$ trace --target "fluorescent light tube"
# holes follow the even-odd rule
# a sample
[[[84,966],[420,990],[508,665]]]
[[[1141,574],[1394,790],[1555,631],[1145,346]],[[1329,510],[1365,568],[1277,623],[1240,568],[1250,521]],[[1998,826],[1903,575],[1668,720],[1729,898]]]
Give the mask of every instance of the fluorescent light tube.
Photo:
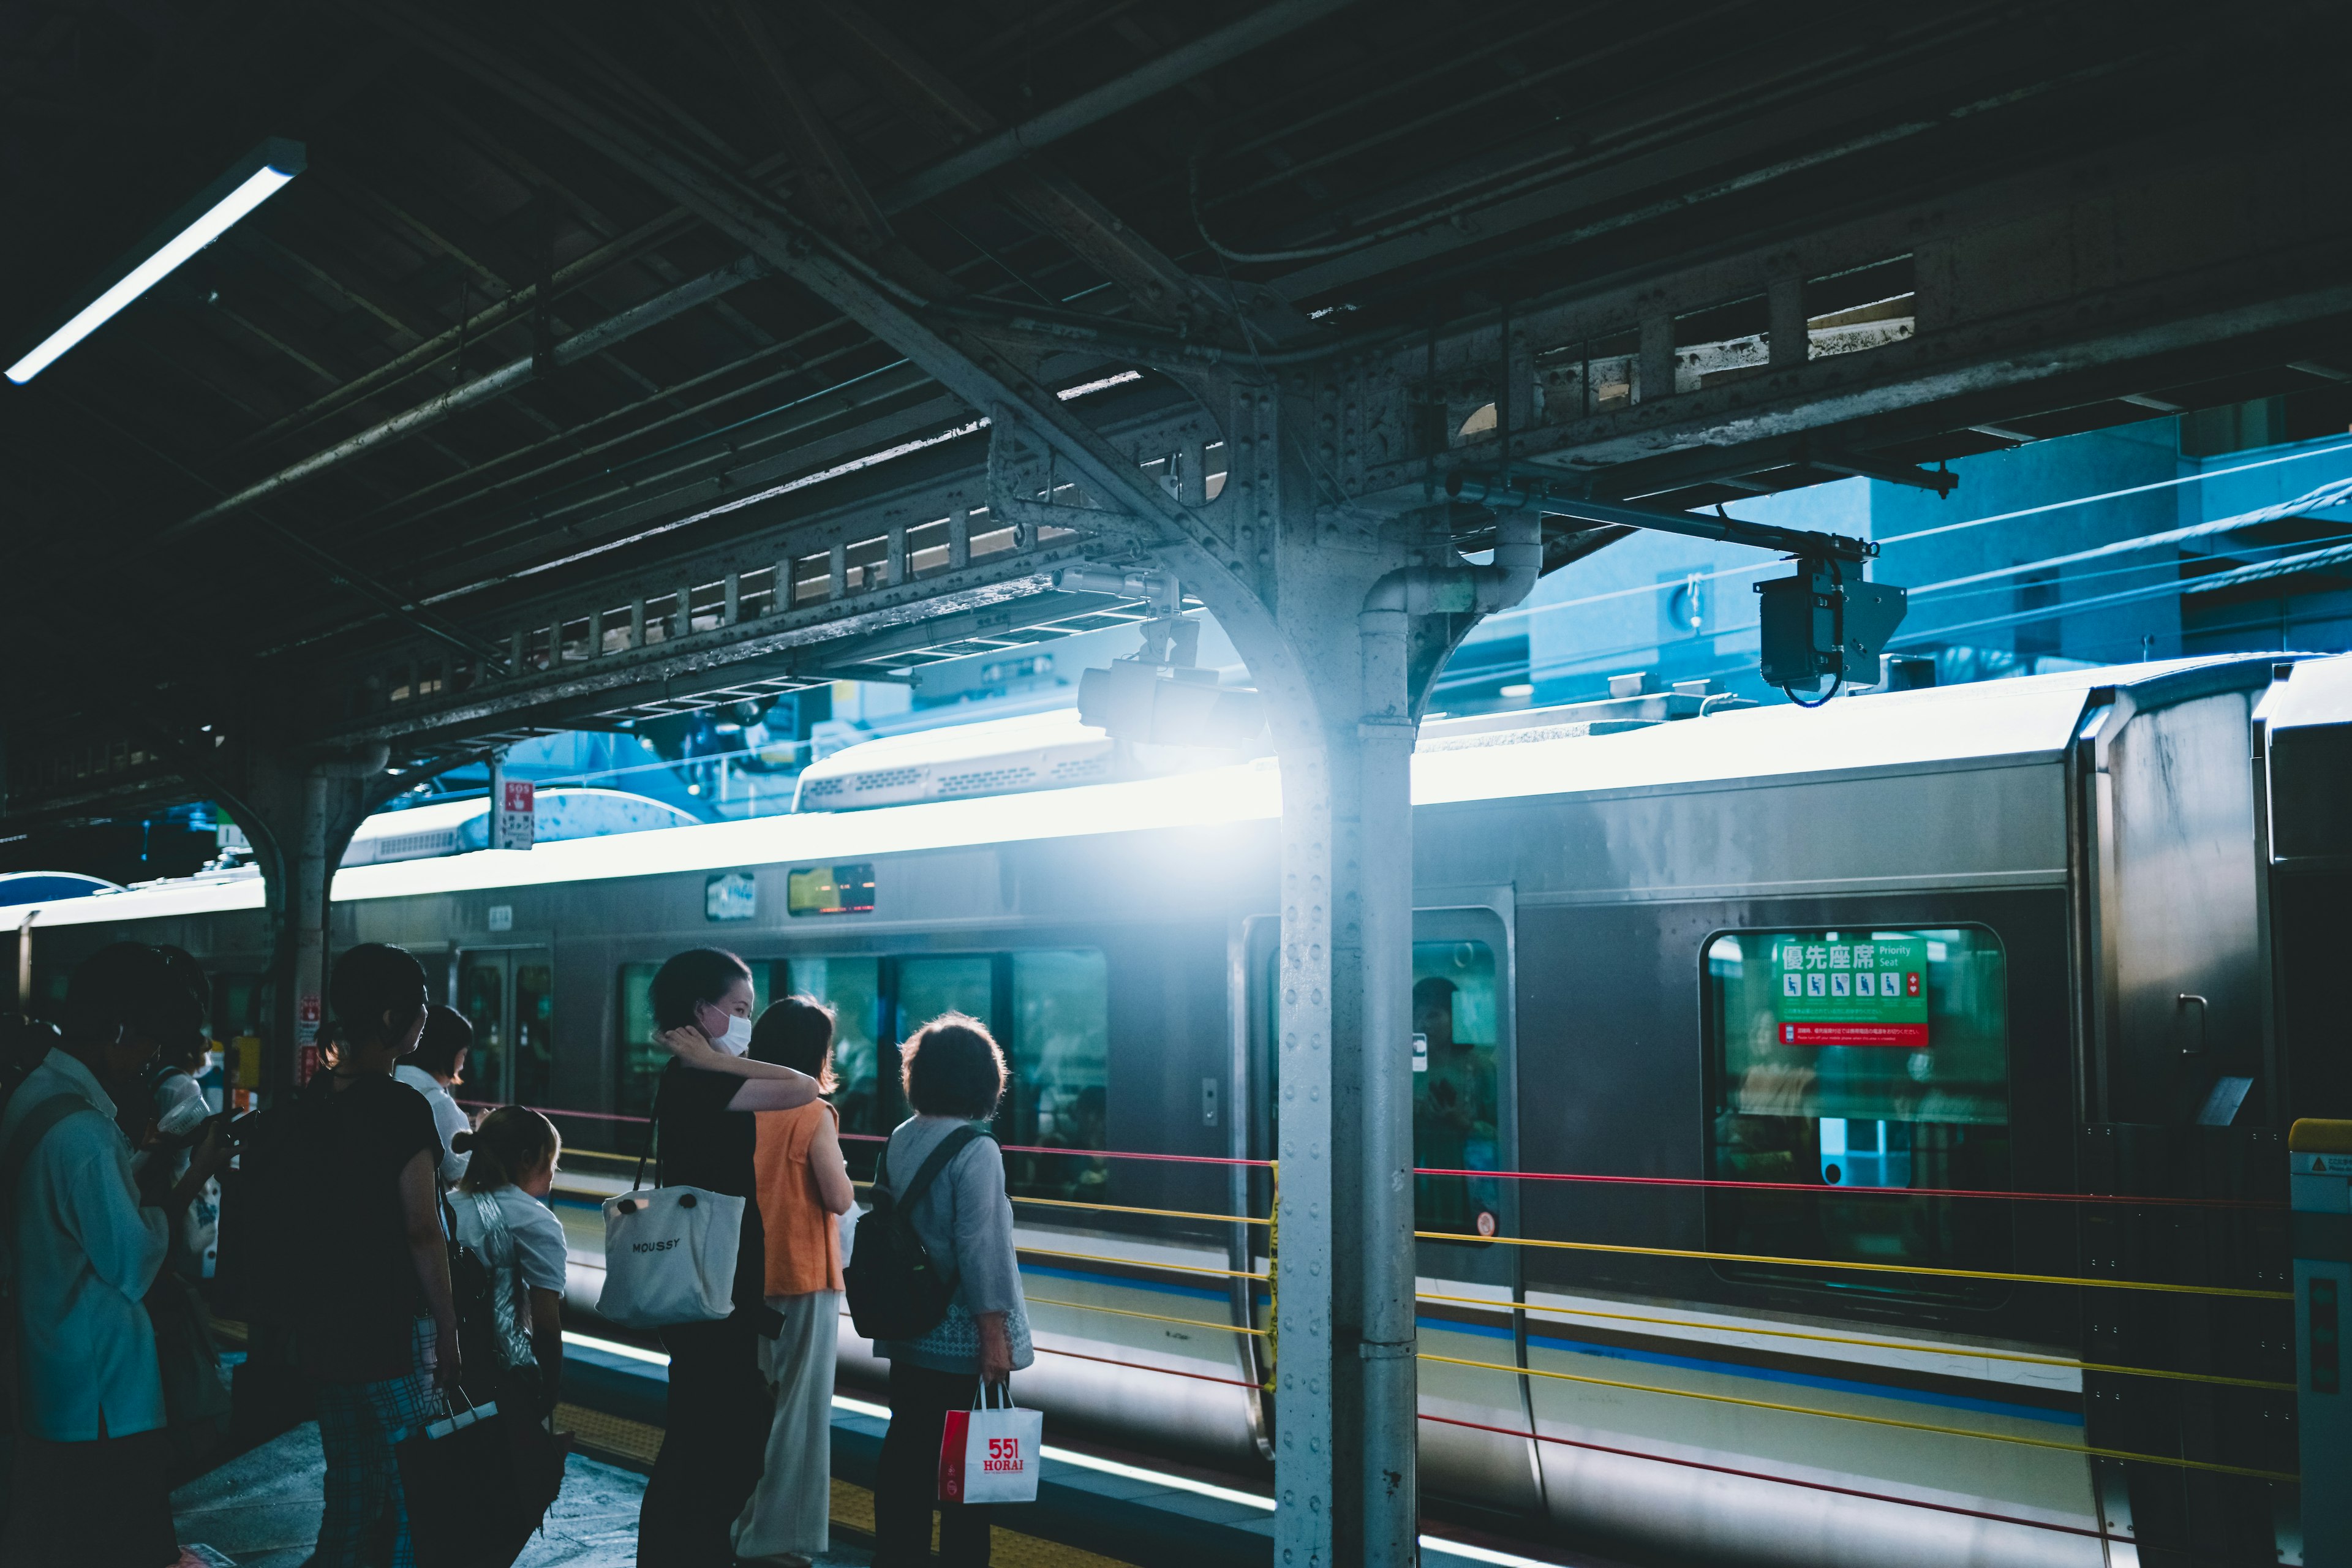
[[[300,169],[299,159],[289,159],[297,165],[291,173],[265,163],[209,207],[5,371],[8,381],[23,385],[289,183]]]

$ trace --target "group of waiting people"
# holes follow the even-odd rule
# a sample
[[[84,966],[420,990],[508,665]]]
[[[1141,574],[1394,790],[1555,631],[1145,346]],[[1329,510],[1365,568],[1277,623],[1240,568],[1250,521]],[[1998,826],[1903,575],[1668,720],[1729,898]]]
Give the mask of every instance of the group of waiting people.
[[[658,1088],[652,1133],[661,1182],[746,1197],[731,1313],[720,1321],[667,1326],[660,1335],[670,1358],[668,1424],[642,1507],[638,1562],[646,1568],[727,1568],[735,1562],[795,1564],[824,1552],[829,1536],[830,1419],[844,1283],[837,1219],[854,1208],[854,1191],[831,1103],[835,1014],[816,998],[789,995],[758,1013],[751,968],[730,952],[698,948],[673,957],[655,975],[651,995],[660,1044],[672,1054]],[[983,1566],[990,1558],[988,1508],[936,1502],[938,1458],[947,1412],[978,1405],[982,1384],[999,1384],[1033,1361],[1003,1160],[994,1142],[981,1137],[959,1151],[908,1213],[934,1263],[957,1287],[949,1316],[919,1342],[876,1343],[888,1363],[891,1416],[875,1489],[876,1568],[929,1563],[933,1510],[939,1512],[941,1561]],[[900,1082],[915,1114],[891,1133],[876,1178],[902,1194],[932,1150],[958,1128],[992,1120],[1008,1079],[1002,1049],[978,1020],[949,1013],[916,1029],[901,1047]]]
[[[473,1384],[535,1417],[551,1412],[562,1361],[562,1229],[544,1203],[561,1152],[555,1128],[535,1111],[504,1106],[473,1125],[447,1091],[460,1080],[471,1030],[460,1015],[429,1006],[424,968],[404,950],[371,943],[340,956],[329,992],[335,1026],[326,1065],[282,1110],[232,1124],[199,1087],[208,1051],[209,988],[200,965],[183,951],[123,942],[100,950],[69,975],[61,1028],[13,1018],[0,1059],[0,1258],[7,1277],[14,1404],[10,1503],[0,1554],[5,1568],[160,1568],[198,1561],[177,1543],[168,1494],[229,1436],[230,1397],[199,1288],[216,1237],[220,1173],[241,1153],[247,1186],[230,1228],[247,1227],[254,1304],[273,1308],[316,1406],[328,1469],[317,1568],[412,1563],[394,1446],[439,1410],[464,1373],[447,1247],[452,1237],[487,1261],[492,1318],[514,1321],[519,1333],[482,1336]]]
[[[0,1071],[8,1100],[0,1118],[0,1250],[10,1308],[0,1319],[11,1414],[8,1521],[0,1534],[0,1563],[170,1565],[180,1559],[168,1500],[171,1480],[226,1436],[228,1401],[198,1289],[229,1146],[194,1078],[205,1070],[210,988],[194,959],[180,950],[122,942],[98,952],[69,976],[63,1029],[11,1016]]]
[[[457,1100],[472,1033],[462,1015],[432,1004],[424,966],[404,949],[364,943],[335,959],[325,1064],[285,1107],[234,1131],[201,1091],[209,1005],[201,967],[179,951],[124,942],[100,952],[71,974],[62,1033],[24,1023],[0,1056],[0,1247],[17,1348],[13,1499],[0,1555],[6,1565],[150,1568],[193,1562],[175,1542],[168,1490],[226,1432],[226,1388],[187,1395],[167,1373],[191,1333],[219,1376],[197,1292],[222,1172],[240,1153],[245,1205],[231,1215],[273,1242],[251,1294],[274,1309],[315,1404],[328,1470],[315,1568],[414,1563],[396,1445],[446,1410],[452,1395],[498,1398],[511,1415],[545,1421],[560,1391],[566,1243],[547,1200],[562,1151],[556,1128],[535,1110],[502,1105],[474,1120]],[[643,1500],[638,1562],[651,1568],[803,1563],[828,1549],[831,1409],[844,1282],[838,1221],[856,1203],[831,1093],[835,1015],[820,1000],[787,996],[758,1016],[751,969],[732,952],[698,948],[663,964],[652,986],[660,1044],[669,1051],[651,1129],[659,1180],[746,1198],[730,1315],[660,1331],[670,1359],[667,1430]],[[918,1342],[883,1342],[893,1414],[875,1491],[877,1568],[929,1562],[933,1508],[945,1562],[988,1563],[988,1510],[934,1500],[944,1417],[1033,1361],[1002,1156],[984,1137],[958,1152],[908,1215],[956,1294],[946,1320]],[[926,1024],[901,1047],[901,1082],[915,1114],[891,1134],[877,1176],[898,1194],[949,1133],[992,1117],[1008,1078],[1001,1048],[978,1021],[951,1013]],[[484,1260],[494,1328],[461,1338],[451,1241]]]

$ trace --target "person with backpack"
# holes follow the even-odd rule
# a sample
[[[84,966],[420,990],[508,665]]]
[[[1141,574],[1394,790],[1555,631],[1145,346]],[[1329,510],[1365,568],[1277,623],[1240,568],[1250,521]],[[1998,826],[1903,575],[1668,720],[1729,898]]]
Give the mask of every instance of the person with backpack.
[[[1008,1384],[1011,1372],[1034,1363],[1003,1158],[996,1142],[978,1128],[993,1117],[1008,1078],[1003,1052],[987,1029],[974,1018],[950,1012],[928,1023],[901,1047],[901,1083],[914,1114],[891,1133],[875,1178],[876,1207],[860,1223],[847,1283],[860,1331],[881,1329],[874,1352],[889,1362],[890,1421],[875,1483],[875,1568],[907,1568],[929,1563],[932,1510],[939,1510],[940,1561],[963,1568],[985,1568],[990,1557],[989,1507],[937,1501],[937,1475],[947,1412],[975,1407],[984,1385]],[[906,1245],[868,1247],[867,1226],[910,1227],[919,1250]]]
[[[394,1065],[414,1050],[425,1026],[429,995],[424,968],[405,949],[369,942],[343,952],[333,963],[328,994],[340,1047],[331,1068],[316,1073],[301,1091],[285,1143],[270,1156],[281,1181],[300,1184],[284,1216],[289,1230],[272,1240],[292,1255],[275,1272],[293,1296],[293,1328],[300,1365],[315,1394],[328,1473],[314,1568],[357,1568],[388,1558],[394,1568],[412,1568],[414,1553],[394,1447],[414,1429],[440,1415],[441,1397],[460,1385],[462,1368],[438,1169],[445,1150],[424,1097],[394,1079]]]
[[[17,1366],[21,1374],[15,1500],[0,1547],[0,1562],[160,1568],[181,1560],[169,1501],[170,1439],[154,1333],[142,1301],[163,1267],[173,1225],[228,1156],[217,1129],[205,1132],[175,1185],[146,1203],[132,1172],[131,1143],[117,1123],[118,1100],[137,1095],[157,1043],[133,1027],[142,1005],[175,981],[161,954],[141,943],[115,943],[81,963],[69,977],[63,1038],[16,1089],[0,1117],[0,1205]]]
[[[731,1529],[734,1552],[742,1562],[803,1566],[829,1546],[830,1432],[843,1276],[835,1219],[855,1207],[855,1193],[838,1136],[838,1112],[828,1100],[820,1100],[794,1110],[763,1112],[757,1117],[757,1198],[765,1235],[765,1302],[782,1320],[782,1332],[760,1344],[762,1368],[774,1401],[761,1481]],[[836,1016],[825,1004],[807,995],[792,995],[764,1009],[753,1029],[749,1056],[805,1073],[829,1096],[835,1085],[830,1064]]]
[[[673,1054],[658,1085],[650,1137],[658,1160],[656,1181],[745,1199],[729,1317],[662,1326],[660,1339],[669,1355],[667,1421],[641,1507],[638,1551],[640,1568],[732,1568],[730,1529],[760,1480],[772,1404],[761,1367],[760,1344],[779,1333],[783,1321],[765,1301],[765,1234],[755,1194],[756,1112],[802,1108],[819,1097],[816,1080],[793,1068],[749,1058],[755,993],[750,967],[735,953],[705,947],[676,954],[656,972],[650,990],[657,1042]]]

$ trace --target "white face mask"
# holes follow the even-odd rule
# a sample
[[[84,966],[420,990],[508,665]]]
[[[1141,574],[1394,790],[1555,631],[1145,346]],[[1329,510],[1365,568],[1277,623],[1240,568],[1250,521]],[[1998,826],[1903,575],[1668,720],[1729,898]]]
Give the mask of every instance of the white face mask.
[[[750,1018],[730,1015],[725,1033],[711,1039],[713,1046],[733,1056],[740,1057],[746,1055],[752,1037],[752,1026]]]

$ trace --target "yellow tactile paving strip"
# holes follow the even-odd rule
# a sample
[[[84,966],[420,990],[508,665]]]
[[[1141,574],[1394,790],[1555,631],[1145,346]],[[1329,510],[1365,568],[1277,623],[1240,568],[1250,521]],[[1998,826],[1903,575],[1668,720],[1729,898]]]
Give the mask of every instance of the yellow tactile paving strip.
[[[554,1423],[558,1430],[574,1432],[580,1451],[642,1466],[651,1464],[661,1445],[662,1428],[568,1404],[559,1405]],[[992,1530],[992,1562],[1003,1568],[1128,1568],[1117,1560],[997,1526]],[[875,1525],[872,1491],[835,1479],[831,1485],[831,1517],[835,1525],[870,1540]],[[932,1547],[937,1548],[936,1521]]]

